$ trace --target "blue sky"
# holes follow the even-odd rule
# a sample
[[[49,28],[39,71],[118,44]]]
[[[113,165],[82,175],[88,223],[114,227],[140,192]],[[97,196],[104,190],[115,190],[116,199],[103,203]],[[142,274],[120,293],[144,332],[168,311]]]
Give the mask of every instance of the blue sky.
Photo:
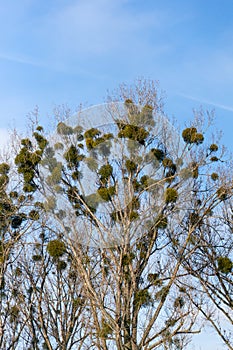
[[[130,83],[139,76],[159,80],[161,88],[166,91],[165,111],[182,123],[191,118],[193,108],[215,109],[217,129],[223,129],[223,141],[232,151],[233,105],[233,0],[227,0],[100,0],[49,0],[45,1],[33,0],[0,0],[0,143],[4,140],[7,128],[14,127],[24,129],[27,122],[26,115],[38,105],[44,123],[55,105],[66,104],[74,108],[82,102],[87,105],[99,104],[104,101],[107,89],[114,89],[121,82]],[[203,349],[207,349],[207,344],[202,339]]]
[[[106,90],[115,88],[122,81],[129,83],[139,76],[143,76],[160,81],[161,88],[166,91],[166,112],[182,122],[192,116],[192,109],[202,105],[204,109],[216,109],[216,126],[224,131],[223,143],[232,148],[231,135],[231,128],[233,124],[233,103],[232,99],[233,77],[233,0],[188,0],[143,0],[54,0],[42,1],[36,0],[6,1],[0,0],[0,128],[6,128],[10,126],[23,127],[26,123],[26,115],[38,105],[42,116],[46,119],[55,105],[65,103],[72,107],[78,106],[81,102],[90,105],[102,102],[106,95]]]

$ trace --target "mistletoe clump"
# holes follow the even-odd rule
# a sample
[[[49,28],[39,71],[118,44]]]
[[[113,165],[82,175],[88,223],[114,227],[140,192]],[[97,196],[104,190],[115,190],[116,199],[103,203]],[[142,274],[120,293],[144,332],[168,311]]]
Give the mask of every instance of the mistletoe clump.
[[[165,154],[163,150],[161,149],[155,148],[157,149],[153,148],[152,147],[151,152],[156,159],[157,160],[160,162],[163,161],[163,160],[165,156]]]
[[[219,257],[217,260],[218,266],[218,270],[223,273],[226,274],[231,272],[233,267],[233,262],[227,257]]]
[[[178,197],[178,193],[176,189],[172,188],[167,188],[165,192],[165,201],[167,204],[171,203],[175,203],[177,201]]]
[[[58,239],[55,239],[50,241],[47,246],[47,251],[51,257],[56,259],[61,257],[62,256],[66,253],[66,247],[64,242]]]
[[[218,145],[214,144],[211,144],[209,148],[211,152],[215,152],[218,151]]]
[[[148,137],[149,133],[145,128],[134,125],[121,123],[118,123],[118,127],[120,128],[118,135],[119,138],[127,138],[131,140],[136,141],[140,144],[144,145],[145,143],[146,138]]]
[[[135,172],[137,168],[137,164],[131,160],[127,159],[125,163],[126,168],[129,173],[133,173]]]
[[[98,146],[113,138],[113,134],[112,133],[108,133],[104,134],[101,136],[101,131],[96,128],[91,128],[84,133],[84,136],[87,148],[89,151],[92,150]],[[107,150],[107,145],[105,145],[106,147]]]
[[[18,172],[23,175],[24,181],[24,186],[23,190],[26,192],[34,192],[37,188],[34,179],[37,173],[39,163],[40,163],[43,151],[43,147],[42,149],[33,151],[32,144],[30,140],[28,139],[24,139],[21,141],[21,145],[23,146],[18,154],[15,159],[15,163],[18,169]]]
[[[11,219],[11,226],[14,230],[15,229],[19,228],[22,223],[23,219],[24,218],[20,215],[14,215]]]
[[[102,187],[97,190],[97,192],[104,201],[108,201],[112,199],[110,198],[116,193],[116,189],[115,186],[111,186],[108,188]]]
[[[73,134],[73,128],[67,125],[63,122],[59,122],[57,126],[57,133],[61,135],[69,135]]]
[[[182,135],[182,136],[184,140],[187,144],[191,144],[194,143],[198,145],[199,144],[203,143],[204,139],[204,138],[203,134],[197,132],[197,129],[195,127],[191,127],[183,130]]]
[[[80,161],[82,161],[84,159],[84,155],[82,155],[80,154],[78,149],[72,144],[69,149],[65,152],[64,157],[67,163],[68,168],[71,169],[78,166]]]
[[[221,186],[217,191],[217,195],[219,199],[223,201],[227,199],[229,195],[229,189],[225,186]]]
[[[161,215],[158,216],[155,221],[155,227],[161,229],[166,229],[168,222],[168,221],[167,217],[161,214]]]
[[[33,135],[35,138],[39,147],[42,151],[45,149],[48,144],[48,142],[40,133],[36,132],[34,132]]]
[[[150,294],[147,289],[142,289],[137,291],[134,296],[134,303],[139,309],[142,306],[147,306],[152,303],[152,298]]]
[[[103,165],[99,170],[98,173],[100,176],[100,181],[103,183],[107,183],[108,180],[112,174],[113,170],[113,167],[109,164],[105,164],[107,165]]]
[[[214,181],[218,180],[219,176],[218,174],[214,172],[214,173],[211,174],[211,179]]]
[[[0,166],[0,174],[3,175],[7,175],[9,172],[10,168],[9,164],[5,163],[1,163]]]
[[[106,339],[110,335],[114,332],[113,331],[111,327],[107,321],[105,320],[103,320],[101,326],[101,327],[98,333],[98,337]]]

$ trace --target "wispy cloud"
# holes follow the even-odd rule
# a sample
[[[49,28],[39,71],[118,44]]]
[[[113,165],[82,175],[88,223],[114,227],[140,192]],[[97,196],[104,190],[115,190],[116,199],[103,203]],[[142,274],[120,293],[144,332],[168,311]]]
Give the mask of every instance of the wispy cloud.
[[[0,60],[2,60],[19,63],[22,64],[35,66],[42,67],[46,67],[46,64],[42,62],[38,61],[35,60],[28,57],[22,56],[15,54],[1,53],[0,51]]]
[[[232,112],[233,112],[233,106],[230,106],[214,102],[206,99],[200,98],[193,96],[182,93],[178,93],[177,95],[183,97],[183,98],[198,102],[202,104],[207,104],[212,106],[218,108]]]
[[[47,46],[49,42],[55,53],[64,57],[68,54],[71,58],[73,53],[77,58],[96,55],[95,57],[105,54],[108,55],[112,53],[119,56],[122,52],[128,53],[137,51],[138,55],[142,54],[145,50],[146,45],[150,40],[148,34],[150,30],[154,30],[154,38],[158,35],[160,28],[165,28],[171,25],[172,19],[168,13],[157,9],[134,11],[129,6],[130,1],[121,0],[117,1],[107,0],[81,0],[70,3],[66,6],[58,9],[50,16],[44,19],[44,23],[41,27],[41,36],[46,35]],[[156,46],[159,52],[167,49],[167,46],[162,43]]]

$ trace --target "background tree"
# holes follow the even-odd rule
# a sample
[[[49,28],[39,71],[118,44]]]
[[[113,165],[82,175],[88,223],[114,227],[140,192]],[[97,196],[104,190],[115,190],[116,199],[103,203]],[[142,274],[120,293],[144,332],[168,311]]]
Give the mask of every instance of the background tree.
[[[199,243],[192,257],[185,262],[185,266],[195,280],[197,287],[198,294],[192,301],[198,308],[200,298],[205,299],[205,304],[199,309],[203,315],[211,324],[228,348],[233,349],[232,331],[233,317],[232,307],[233,303],[233,275],[232,271],[233,269],[232,254],[233,250],[232,229],[232,203],[231,195],[232,185],[228,183],[228,185],[221,186],[216,193],[216,202],[218,209],[213,212],[211,206],[209,209],[211,215],[204,219],[202,214],[203,209],[201,204],[198,211],[195,214],[195,221],[193,224],[195,227],[195,234]],[[216,172],[212,178],[214,181],[218,181]]]

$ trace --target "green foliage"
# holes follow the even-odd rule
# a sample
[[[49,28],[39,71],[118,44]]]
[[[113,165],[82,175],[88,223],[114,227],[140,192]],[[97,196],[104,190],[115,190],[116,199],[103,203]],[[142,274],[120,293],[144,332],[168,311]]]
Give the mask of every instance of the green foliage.
[[[192,141],[196,144],[200,144],[203,143],[204,139],[204,138],[203,134],[199,133],[196,133],[194,137],[194,141]]]
[[[43,130],[43,127],[38,125],[36,128],[37,131],[42,132],[43,132],[44,128]]]
[[[219,176],[218,174],[214,172],[214,173],[211,174],[211,179],[214,181],[218,180]]]
[[[227,199],[229,194],[229,190],[224,186],[221,186],[217,191],[217,195],[219,199],[224,201],[225,200]]]
[[[140,189],[143,190],[148,190],[148,191],[153,188],[154,188],[154,186],[152,186],[156,184],[156,180],[155,180],[151,178],[147,175],[143,175],[140,179]]]
[[[138,181],[135,177],[132,181],[132,185],[135,192],[138,192],[140,190],[141,186],[140,182],[138,182]]]
[[[22,139],[21,141],[21,145],[24,146],[26,147],[24,148],[31,149],[32,147],[32,143],[30,139],[26,138],[27,139]]]
[[[98,172],[98,173],[100,176],[100,180],[105,183],[106,183],[109,178],[112,174],[113,170],[113,167],[109,164],[108,164],[101,166],[101,167]]]
[[[96,128],[92,128],[88,130],[84,133],[84,138],[87,139],[93,139],[97,137],[101,134],[100,130],[99,130]]]
[[[32,149],[32,144],[30,140],[28,139],[24,139],[20,142],[23,146],[20,151],[15,158],[15,163],[18,169],[18,173],[23,175],[24,179],[24,185],[23,190],[26,192],[33,192],[35,191],[37,187],[34,181],[35,176],[37,171],[37,167],[41,160],[42,153],[40,153],[44,151],[40,150],[40,151],[37,150],[33,152]]]
[[[215,152],[218,151],[218,146],[215,144],[211,144],[209,148],[211,152]]]
[[[50,210],[54,210],[56,207],[56,200],[54,196],[49,196],[46,201],[43,205],[45,210],[50,211]]]
[[[16,321],[18,319],[20,310],[18,306],[16,305],[15,305],[11,307],[10,310],[10,322],[12,323]]]
[[[47,245],[47,251],[51,257],[56,259],[61,257],[62,256],[66,253],[66,247],[64,242],[58,239],[54,239],[56,240],[51,240]]]
[[[60,142],[58,142],[54,144],[54,149],[55,151],[59,150],[63,150],[64,149],[64,145]]]
[[[0,178],[0,188],[3,188],[4,189],[7,185],[9,181],[9,177],[6,175],[1,175]]]
[[[140,119],[143,124],[146,125],[154,126],[155,123],[153,117],[153,107],[150,105],[146,104],[142,109],[140,114],[141,116],[141,118]]]
[[[178,197],[178,193],[176,189],[172,188],[167,188],[165,192],[164,198],[165,196],[165,201],[167,204],[170,203],[175,203],[177,201]]]
[[[15,272],[15,276],[18,277],[22,275],[22,269],[20,267],[16,267]]]
[[[112,199],[110,198],[115,194],[116,190],[115,186],[112,186],[108,188],[102,187],[97,190],[97,192],[101,197],[104,201],[108,201]]]
[[[173,166],[173,162],[172,159],[166,157],[166,158],[163,159],[162,163],[164,167],[170,168]]]
[[[81,179],[82,175],[80,171],[74,171],[71,176],[72,176],[72,178],[73,180],[77,180]]]
[[[107,337],[113,333],[113,331],[111,327],[107,321],[105,320],[103,320],[101,326],[100,330],[97,335],[101,338],[106,338],[104,339],[109,338]]]
[[[64,157],[64,158],[66,161],[69,168],[72,169],[73,167],[77,167],[79,164],[79,162],[83,160],[84,156],[79,154],[79,150],[72,144],[69,149],[65,152]]]
[[[131,140],[137,141],[140,144],[144,145],[145,143],[145,141],[149,134],[149,132],[145,130],[145,128],[134,125],[128,124],[118,123],[118,127],[120,128],[118,135],[119,138],[127,138]]]
[[[18,198],[18,192],[16,191],[11,191],[9,194],[10,198],[14,199]]]
[[[149,176],[147,175],[143,175],[140,179],[140,181],[142,188],[146,188],[148,185]]]
[[[31,219],[36,221],[39,220],[40,216],[38,211],[36,210],[31,210],[29,214],[29,218],[31,218]]]
[[[152,303],[152,298],[148,290],[146,289],[141,289],[143,290],[138,290],[134,295],[134,303],[138,309],[139,308],[143,306],[144,308]]]
[[[94,148],[94,142],[92,138],[87,138],[85,139],[86,143],[87,149],[90,150]]]
[[[169,288],[166,286],[163,287],[156,293],[155,298],[158,300],[162,300],[160,301],[164,302],[169,292]]]
[[[165,156],[165,154],[163,150],[159,149],[155,148],[157,149],[152,148],[151,151],[151,152],[156,159],[157,160],[160,162],[163,161],[163,160]]]
[[[91,171],[96,171],[98,168],[98,164],[96,160],[92,157],[86,157],[84,160],[88,167]]]
[[[85,202],[89,209],[92,213],[95,213],[97,208],[99,204],[99,198],[98,194],[94,193],[92,194],[91,194],[87,196],[85,196]],[[84,215],[89,216],[88,211],[85,210],[83,211]]]
[[[131,160],[127,159],[125,163],[126,168],[129,173],[134,173],[137,169],[137,164]]]
[[[132,222],[133,221],[137,219],[138,219],[139,215],[137,211],[132,209],[126,208],[124,209],[126,210],[113,211],[111,214],[111,219],[114,221],[121,222],[123,220],[127,219]]]
[[[33,135],[35,138],[40,149],[43,150],[44,150],[47,145],[48,145],[48,141],[40,134],[36,132],[34,132]]]
[[[174,302],[174,307],[177,308],[182,308],[183,307],[185,303],[183,297],[180,296],[176,298]]]
[[[73,131],[77,134],[81,134],[83,131],[83,127],[80,125],[76,125],[73,130],[75,130]]]
[[[139,213],[134,210],[132,210],[129,214],[129,220],[132,221],[133,221],[139,218]]]
[[[60,183],[62,174],[61,171],[62,173],[62,165],[61,163],[57,163],[57,166],[52,170],[51,175],[50,174],[47,178],[47,183],[51,185],[55,185]]]
[[[166,229],[168,222],[168,221],[167,217],[162,214],[158,216],[155,221],[155,227],[161,229]]]
[[[38,254],[36,254],[32,256],[32,260],[36,262],[38,262],[42,260],[42,256]]]
[[[5,163],[1,163],[0,166],[0,174],[3,175],[7,175],[9,172],[10,168],[9,164]]]
[[[73,134],[73,128],[67,125],[63,122],[59,122],[57,126],[57,133],[61,135],[69,135]]]
[[[14,215],[11,220],[11,226],[14,230],[15,229],[19,228],[22,223],[23,220],[22,216],[18,215]]]
[[[193,212],[189,214],[189,222],[191,226],[194,226],[201,223],[201,219],[198,213],[197,212]]]
[[[124,103],[125,103],[126,106],[129,106],[133,104],[133,103],[132,99],[126,99]]]
[[[124,254],[122,258],[122,265],[125,266],[129,265],[133,260],[135,258],[135,254],[133,252],[129,252],[131,253]]]
[[[203,143],[204,139],[204,138],[203,134],[197,132],[197,129],[195,127],[191,127],[183,130],[182,135],[183,138],[186,143],[190,144],[194,143],[198,145],[199,144]]]
[[[163,282],[162,281],[159,277],[159,274],[157,273],[149,273],[147,277],[148,282],[149,282],[155,286],[162,286]]]
[[[34,184],[29,183],[25,183],[23,187],[23,191],[26,192],[30,193],[28,192],[34,192],[37,188],[38,187]]]
[[[73,300],[73,305],[74,309],[77,309],[85,304],[85,302],[84,298],[80,297],[77,297],[77,298]]]
[[[67,266],[67,263],[63,260],[59,260],[61,259],[58,260],[56,266],[57,264],[57,269],[60,271],[65,270]]]
[[[194,127],[190,127],[192,128],[187,128],[183,130],[182,135],[183,138],[186,143],[192,143],[195,135],[197,133],[197,129]]]
[[[109,150],[108,148],[109,146],[110,145],[105,142],[113,138],[113,134],[111,133],[103,134],[101,137],[101,131],[95,128],[91,128],[84,133],[84,136],[86,144],[88,150],[91,150],[99,146],[99,151],[105,154],[108,154]]]
[[[191,171],[190,176],[191,174],[192,178],[197,179],[199,175],[199,167],[197,162],[196,161],[192,161],[190,165]]]
[[[218,270],[223,273],[226,274],[227,274],[231,272],[233,268],[233,262],[227,257],[219,257],[217,260],[218,266]]]
[[[130,123],[130,124],[134,125],[149,126],[154,126],[155,123],[153,117],[153,107],[148,104],[144,105],[140,110],[140,107],[134,104],[132,100],[128,99],[127,99],[125,103],[125,105],[128,111],[128,119]]]
[[[165,181],[170,183],[175,179],[173,178],[176,172],[176,168],[177,169],[175,164],[173,163],[172,159],[166,157],[166,158],[163,159],[162,164],[163,165],[165,169],[167,169],[165,176],[168,179]]]

